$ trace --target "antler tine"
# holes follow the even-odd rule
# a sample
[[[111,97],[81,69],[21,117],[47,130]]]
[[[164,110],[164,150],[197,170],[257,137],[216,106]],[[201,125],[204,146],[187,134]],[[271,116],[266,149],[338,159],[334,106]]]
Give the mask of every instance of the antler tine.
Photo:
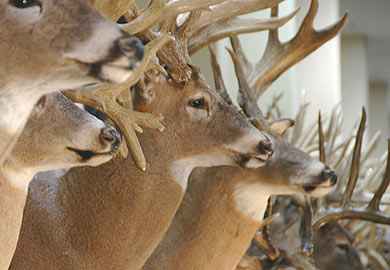
[[[249,82],[253,89],[255,89],[255,97],[259,98],[273,81],[277,79],[284,71],[300,61],[327,41],[337,35],[347,22],[349,17],[348,11],[345,13],[344,17],[335,24],[321,31],[316,31],[313,26],[313,22],[317,12],[318,6],[318,0],[312,0],[310,8],[298,32],[294,38],[285,43],[280,43],[278,36],[278,29],[270,30],[269,35],[269,41],[262,59],[257,64]],[[271,10],[271,16],[277,16],[277,9],[276,7]]]
[[[388,138],[388,155],[386,169],[383,179],[379,187],[374,196],[369,204],[368,209],[372,211],[379,211],[379,205],[382,198],[390,182],[390,141]]]
[[[227,48],[227,49],[233,60],[235,68],[236,74],[239,84],[239,94],[240,92],[239,101],[239,105],[243,110],[246,115],[252,118],[257,120],[261,123],[267,125],[262,113],[260,109],[257,104],[256,100],[254,99],[253,94],[246,79],[242,63],[234,52]]]
[[[299,228],[301,236],[301,246],[302,252],[308,256],[311,256],[313,252],[313,235],[312,220],[313,212],[311,203],[310,198],[310,197],[311,196],[305,195],[305,201],[304,211],[300,224],[300,228]]]
[[[253,19],[233,18],[213,23],[204,27],[197,32],[192,34],[189,40],[188,46],[190,55],[194,54],[196,52],[201,49],[208,44],[212,43],[224,38],[232,35],[236,35],[246,33],[258,32],[260,31],[278,28],[282,26],[292,18],[296,15],[299,10],[298,8],[290,14],[284,17],[279,18],[259,19]]]
[[[270,8],[286,0],[269,0],[265,1],[253,0],[236,0],[234,1],[224,1],[217,5],[210,5],[210,11],[203,13],[201,17],[195,26],[193,32],[191,33],[195,33],[204,27],[208,25],[241,15],[246,14],[265,9]]]
[[[262,229],[260,233],[256,233],[253,239],[253,243],[262,250],[267,255],[270,260],[274,261],[280,257],[280,253],[279,249],[274,246],[271,241],[269,236],[268,229],[268,224],[265,225],[261,225]],[[264,216],[265,220],[269,221],[268,217],[272,218],[273,216],[272,214],[271,216],[272,210],[272,200],[271,197],[268,201],[267,209]]]
[[[322,126],[321,113],[319,110],[318,122],[318,126],[319,140],[319,159],[322,163],[326,163],[325,145],[324,142],[324,135]]]
[[[213,73],[216,91],[228,104],[232,104],[231,98],[230,97],[227,91],[225,84],[223,80],[222,74],[219,63],[218,63],[216,55],[214,49],[210,46],[208,46],[210,54],[211,62]]]
[[[121,26],[131,34],[135,34],[140,32],[151,27],[151,26],[159,24],[164,21],[170,18],[175,17],[179,14],[189,12],[194,10],[205,9],[212,5],[219,4],[225,0],[199,0],[195,1],[191,0],[153,0],[150,4],[146,9],[141,15],[130,22]]]
[[[356,134],[356,139],[352,157],[352,162],[351,166],[350,177],[345,191],[342,198],[341,204],[344,208],[347,205],[351,197],[357,181],[359,176],[360,164],[361,147],[362,147],[363,134],[365,130],[366,118],[366,112],[364,106],[362,109],[362,116],[357,135]]]
[[[250,75],[250,74],[253,70],[253,66],[247,58],[246,55],[243,50],[241,43],[239,39],[236,35],[232,35],[231,37],[230,35],[230,40],[233,50],[236,55],[241,61],[244,73],[246,77]]]
[[[115,1],[107,0],[86,0],[89,4],[115,22],[123,15],[134,6],[136,0],[119,0]]]
[[[314,228],[318,228],[328,222],[343,219],[357,219],[371,221],[375,223],[386,224],[390,224],[390,215],[380,212],[379,206],[382,198],[390,182],[390,140],[388,140],[388,153],[386,170],[383,179],[374,196],[366,208],[352,208],[349,204],[359,173],[359,163],[362,139],[365,125],[366,115],[363,107],[363,113],[357,136],[353,153],[353,156],[349,182],[348,183],[344,194],[340,206],[336,208],[331,208],[319,214],[314,223]]]

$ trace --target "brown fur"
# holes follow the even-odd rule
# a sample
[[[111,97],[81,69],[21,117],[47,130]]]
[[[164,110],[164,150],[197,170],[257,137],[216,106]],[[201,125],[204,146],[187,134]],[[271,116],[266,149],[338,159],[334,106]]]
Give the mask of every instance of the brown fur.
[[[148,163],[146,173],[137,169],[130,157],[123,159],[118,158],[95,169],[85,168],[73,169],[58,182],[35,181],[31,184],[20,240],[10,269],[116,269],[140,269],[164,235],[182,199],[188,176],[193,167],[229,164],[237,164],[231,147],[241,146],[246,153],[256,153],[259,141],[265,140],[264,136],[247,122],[243,116],[223,102],[216,94],[207,87],[200,87],[194,78],[178,91],[176,84],[170,80],[161,82],[154,90],[155,98],[148,106],[140,106],[142,97],[137,92],[134,97],[135,109],[164,114],[165,132],[148,130],[139,136]],[[184,173],[178,178],[172,172],[173,164],[184,158],[192,158],[191,163],[183,165]],[[201,110],[190,106],[191,102],[201,96],[205,98],[205,108]],[[242,142],[243,135],[247,140]],[[182,186],[176,181],[182,181]]]

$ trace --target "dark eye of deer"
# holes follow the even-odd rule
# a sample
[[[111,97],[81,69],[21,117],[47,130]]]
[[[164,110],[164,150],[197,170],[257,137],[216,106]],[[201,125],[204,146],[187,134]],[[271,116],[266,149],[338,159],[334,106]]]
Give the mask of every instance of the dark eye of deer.
[[[16,7],[19,8],[26,8],[34,6],[39,5],[36,1],[37,0],[11,0],[10,3],[11,4]]]
[[[46,98],[44,95],[42,98],[41,97],[39,101],[38,101],[36,106],[37,106],[43,109],[45,106],[46,102]]]
[[[204,98],[200,98],[190,102],[190,105],[195,108],[198,109],[203,109],[205,105],[205,103]]]
[[[346,244],[339,244],[336,246],[344,252],[347,253],[349,250],[349,246]]]

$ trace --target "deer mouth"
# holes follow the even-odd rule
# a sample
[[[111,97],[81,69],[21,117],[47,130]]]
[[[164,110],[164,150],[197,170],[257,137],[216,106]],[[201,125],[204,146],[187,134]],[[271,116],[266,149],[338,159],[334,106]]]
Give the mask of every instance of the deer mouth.
[[[305,192],[310,195],[316,197],[323,196],[327,194],[334,186],[334,184],[329,180],[330,181],[326,181],[320,184],[315,184],[303,185],[302,187]]]
[[[131,77],[135,68],[139,66],[140,62],[132,63],[126,59],[121,61],[106,62],[90,63],[81,62],[76,60],[75,61],[80,70],[88,74],[88,76],[95,78],[102,82],[122,83],[127,80]]]
[[[234,152],[234,159],[237,164],[241,167],[246,168],[257,168],[265,165],[265,164],[268,159],[268,155],[258,155],[244,154],[236,152]]]
[[[93,157],[100,156],[110,156],[116,152],[117,151],[117,147],[108,152],[103,152],[101,153],[95,152],[88,150],[82,150],[71,147],[67,147],[67,150],[71,151],[77,154],[77,155],[80,159],[81,162],[86,162],[93,158]]]

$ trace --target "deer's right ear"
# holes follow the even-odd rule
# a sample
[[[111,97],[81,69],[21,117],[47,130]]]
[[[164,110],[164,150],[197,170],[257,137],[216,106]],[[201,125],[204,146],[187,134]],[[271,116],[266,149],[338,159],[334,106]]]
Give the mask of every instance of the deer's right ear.
[[[271,129],[278,133],[279,135],[283,135],[285,133],[287,129],[295,124],[294,120],[290,119],[282,119],[271,123],[270,125]]]
[[[132,86],[130,90],[131,90],[132,100],[133,109],[137,111],[144,112],[148,111],[149,104],[150,104],[154,97],[154,93],[144,85],[140,85],[139,83],[134,86]]]

